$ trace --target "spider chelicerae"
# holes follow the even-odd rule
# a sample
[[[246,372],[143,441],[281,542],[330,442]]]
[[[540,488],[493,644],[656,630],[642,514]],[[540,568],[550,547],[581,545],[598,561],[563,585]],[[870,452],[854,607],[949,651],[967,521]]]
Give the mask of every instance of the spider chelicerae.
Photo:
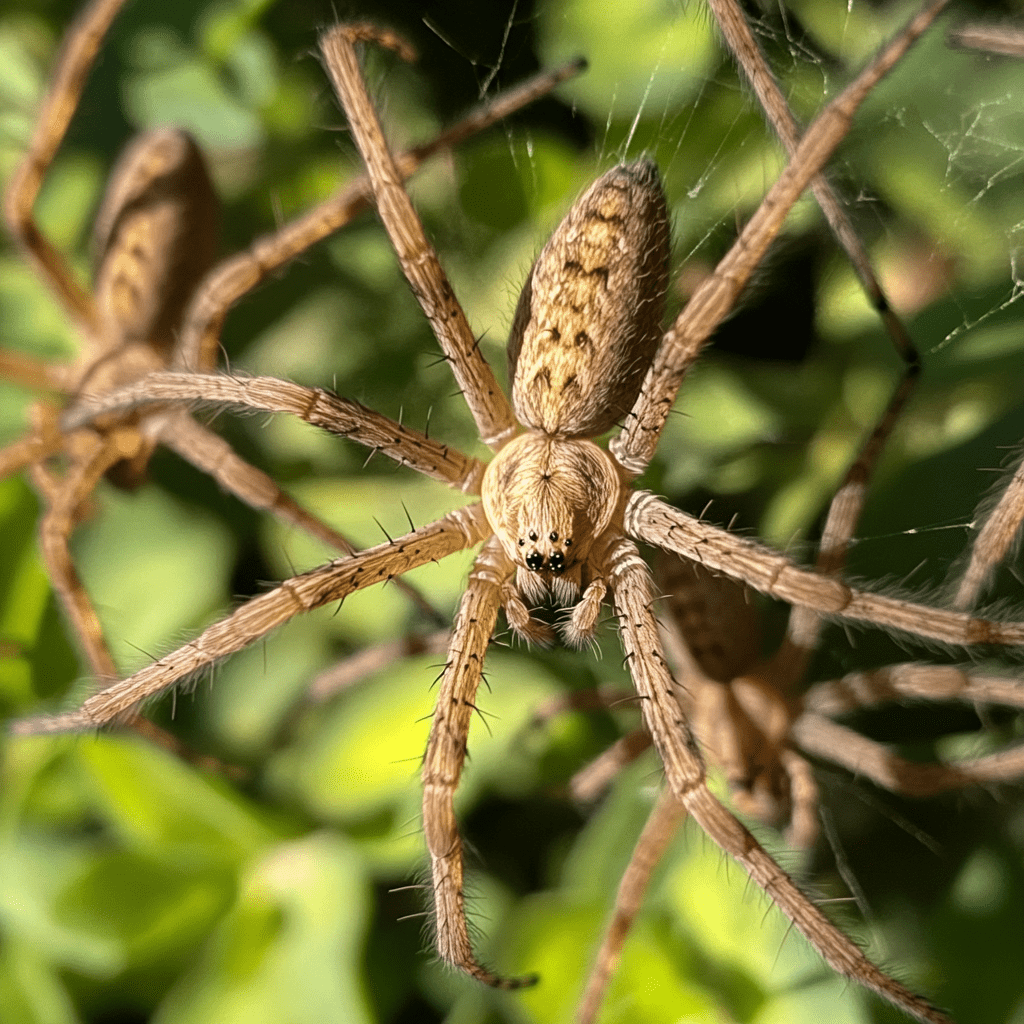
[[[465,331],[446,348],[484,437],[502,450],[483,488],[486,514],[463,511],[347,563],[305,575],[247,606],[194,643],[86,703],[82,711],[48,723],[57,727],[78,727],[108,720],[150,693],[245,644],[295,611],[294,598],[313,588],[316,602],[334,600],[356,586],[359,574],[389,576],[405,568],[411,554],[428,559],[480,540],[492,529],[505,544],[485,544],[462,606],[440,700],[453,705],[455,718],[436,715],[426,769],[425,821],[434,860],[440,939],[446,957],[493,983],[499,981],[473,959],[464,928],[460,856],[450,807],[451,791],[461,763],[475,687],[471,666],[481,662],[500,603],[514,628],[530,639],[548,639],[548,628],[532,617],[523,598],[539,597],[539,578],[563,598],[582,596],[566,629],[571,640],[590,636],[607,585],[613,593],[648,724],[667,762],[669,784],[727,851],[740,854],[767,882],[768,891],[808,929],[824,927],[829,938],[818,937],[831,959],[852,956],[860,980],[870,980],[926,1019],[942,1018],[869,967],[823,920],[777,870],[703,788],[693,751],[658,680],[667,680],[650,613],[652,593],[623,533],[679,550],[718,570],[731,571],[781,597],[825,611],[852,613],[944,639],[973,636],[983,627],[974,620],[881,597],[855,595],[840,584],[798,570],[764,550],[678,516],[651,497],[627,498],[620,487],[646,460],[678,381],[682,361],[665,345],[643,387],[639,385],[646,364],[634,362],[637,349],[652,349],[657,339],[657,299],[645,286],[631,297],[646,313],[646,326],[623,352],[593,344],[594,351],[608,358],[575,406],[553,392],[572,392],[580,377],[573,361],[594,342],[595,329],[571,332],[578,353],[566,355],[569,367],[545,361],[547,349],[532,350],[526,314],[522,345],[515,352],[519,390],[513,400],[520,419],[549,437],[529,432],[507,445],[510,415],[476,356],[477,348]],[[278,381],[149,377],[132,393],[83,404],[83,417],[138,402],[203,399],[277,411],[285,409],[358,439],[472,492],[481,480],[482,465],[408,432],[397,443],[380,417],[340,400]],[[654,171],[642,162],[610,173],[593,203],[636,191],[640,197],[628,207],[658,206]],[[641,247],[626,275],[632,288],[665,276],[658,253],[661,216],[642,213],[637,220],[656,244]],[[717,314],[701,315],[701,303],[724,279],[719,273],[676,323],[710,331]],[[612,446],[616,463],[585,441],[621,419],[627,428]],[[402,208],[399,222],[388,221],[387,198],[401,204],[400,192],[377,198],[393,236],[415,224],[410,207]],[[449,301],[435,269],[418,287],[445,305]],[[373,166],[384,152],[379,143],[361,141],[377,185],[387,172]],[[992,626],[984,639],[1018,643],[1014,627]],[[353,69],[339,88],[344,101],[360,98]],[[348,60],[348,40],[332,36],[339,49],[328,65],[335,70]],[[557,485],[561,472],[583,491],[567,502]],[[534,295],[560,289],[535,270]],[[745,259],[756,263],[756,246],[744,235]],[[729,281],[723,311],[743,283]],[[600,208],[596,220],[602,224],[621,218]],[[536,499],[545,484],[551,485],[549,507]],[[350,117],[354,125],[369,122],[365,111]],[[575,215],[585,225],[590,219],[582,206]],[[522,476],[534,464],[533,480]]]

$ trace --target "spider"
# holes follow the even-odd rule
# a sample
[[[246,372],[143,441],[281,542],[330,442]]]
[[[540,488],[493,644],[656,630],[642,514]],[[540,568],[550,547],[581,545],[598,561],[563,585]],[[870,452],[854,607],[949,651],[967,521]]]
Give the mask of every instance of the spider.
[[[485,441],[499,452],[488,466],[329,393],[270,379],[160,373],[118,393],[81,401],[66,425],[140,403],[199,400],[293,414],[362,442],[451,485],[482,496],[482,501],[343,562],[300,575],[249,603],[184,647],[89,700],[75,713],[21,723],[18,731],[81,729],[116,719],[141,701],[244,646],[295,615],[425,562],[483,542],[458,613],[424,763],[424,827],[431,856],[438,948],[443,958],[495,987],[514,986],[477,962],[465,923],[461,849],[452,805],[484,655],[501,607],[514,630],[529,639],[549,640],[550,630],[527,606],[550,593],[573,608],[562,629],[574,643],[591,637],[603,599],[610,594],[647,726],[659,751],[670,789],[710,836],[741,863],[837,969],[876,989],[921,1020],[945,1020],[940,1013],[881,972],[807,900],[746,830],[707,790],[699,752],[680,715],[653,618],[651,583],[630,536],[687,556],[792,603],[949,642],[1020,643],[1024,632],[1019,624],[999,624],[863,591],[797,566],[763,547],[697,522],[648,493],[627,487],[649,461],[685,367],[734,300],[791,205],[842,135],[854,108],[942,7],[929,6],[806,131],[791,164],[713,275],[702,285],[659,344],[660,295],[667,283],[667,227],[657,173],[647,160],[614,168],[585,193],[538,259],[520,301],[510,352],[514,371],[513,404],[527,431],[517,434],[512,412],[486,365],[402,189],[359,76],[353,43],[367,39],[392,45],[393,38],[366,27],[338,27],[323,38],[324,56],[374,184],[377,206],[407,275],[441,343]],[[553,349],[538,342],[544,300],[582,306],[612,296],[619,299],[599,322],[574,322],[570,312],[546,333],[564,344]],[[587,243],[619,250],[616,226],[624,224],[626,237],[645,241],[585,273]],[[603,338],[608,323],[628,323],[623,306],[637,315],[628,347]],[[625,425],[606,451],[590,441],[621,419]],[[568,283],[553,270],[568,264]]]
[[[28,148],[6,186],[5,211],[10,232],[82,337],[82,351],[71,364],[52,363],[18,351],[0,349],[0,377],[29,388],[56,394],[64,404],[82,391],[100,391],[136,380],[153,370],[175,366],[212,370],[216,364],[221,327],[232,305],[289,261],[348,222],[367,201],[366,181],[354,181],[300,218],[253,243],[250,248],[214,266],[217,201],[203,155],[187,132],[162,127],[136,136],[112,172],[95,223],[96,266],[92,293],[82,288],[67,259],[39,229],[33,211],[43,181],[67,131],[91,69],[123,0],[92,0],[69,29]],[[0,479],[25,468],[42,502],[41,547],[48,574],[94,679],[109,682],[119,675],[98,615],[78,575],[69,548],[72,531],[87,512],[91,495],[103,477],[119,488],[134,489],[142,482],[155,447],[165,445],[254,509],[270,511],[285,524],[297,526],[327,546],[353,553],[352,542],[287,496],[268,475],[240,458],[223,439],[182,410],[169,415],[117,416],[66,435],[55,427],[59,409],[46,400],[33,405],[31,432],[0,450]],[[429,143],[411,150],[401,158],[403,176],[411,174],[429,157],[456,144],[540,96],[574,69],[568,67],[538,77],[499,100],[481,107]],[[410,584],[398,584],[431,618],[439,614]],[[152,731],[150,724],[137,718],[134,726]]]
[[[85,744],[87,747],[88,749],[88,746],[91,744]],[[270,650],[272,651],[273,648],[271,646]],[[259,656],[257,653],[257,660]]]

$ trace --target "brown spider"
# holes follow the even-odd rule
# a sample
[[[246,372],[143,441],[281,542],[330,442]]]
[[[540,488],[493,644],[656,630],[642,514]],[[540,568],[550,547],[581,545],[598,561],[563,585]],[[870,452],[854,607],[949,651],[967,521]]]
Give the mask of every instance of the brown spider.
[[[372,447],[464,491],[481,494],[484,500],[362,554],[295,577],[246,605],[184,647],[89,700],[75,713],[20,723],[19,732],[88,728],[118,718],[145,699],[247,645],[296,614],[483,541],[459,610],[424,764],[424,828],[431,855],[438,946],[443,958],[494,986],[514,986],[476,962],[465,925],[461,847],[452,806],[484,656],[501,607],[513,628],[528,638],[547,639],[550,631],[533,617],[526,603],[548,592],[575,605],[564,632],[575,642],[591,636],[604,595],[610,593],[646,724],[661,757],[671,793],[723,849],[737,859],[837,970],[870,986],[924,1021],[946,1018],[879,970],[806,898],[743,826],[707,790],[700,752],[681,714],[651,609],[654,591],[631,537],[675,552],[817,614],[871,622],[948,643],[1020,644],[1024,625],[1001,624],[857,590],[762,547],[692,519],[649,494],[626,486],[649,462],[684,371],[737,296],[792,204],[845,132],[856,106],[942,8],[933,3],[808,127],[789,166],[712,276],[701,286],[659,344],[656,328],[667,271],[664,205],[654,168],[646,161],[615,168],[586,192],[538,259],[520,301],[511,350],[515,373],[513,401],[527,432],[516,435],[515,419],[482,356],[401,185],[361,81],[353,44],[366,38],[394,46],[394,37],[363,27],[340,27],[324,36],[324,56],[369,171],[378,208],[401,264],[437,335],[486,443],[499,451],[489,466],[332,394],[271,379],[158,373],[120,392],[82,401],[65,422],[70,429],[98,415],[147,403],[204,401],[293,414]],[[626,424],[606,452],[589,440],[624,416]],[[629,345],[606,333],[608,323],[626,325]]]
[[[366,179],[356,180],[318,207],[215,266],[217,202],[202,153],[189,135],[174,128],[157,129],[136,137],[112,172],[95,224],[96,267],[92,292],[83,289],[67,260],[36,226],[33,210],[44,178],[64,138],[103,40],[125,0],[93,0],[69,28],[28,149],[5,188],[5,212],[9,230],[83,339],[80,355],[70,364],[54,364],[14,350],[0,350],[0,379],[58,395],[62,406],[84,392],[95,394],[128,384],[155,370],[179,367],[211,372],[216,364],[220,331],[229,310],[240,298],[310,246],[336,231],[365,206],[369,195]],[[115,415],[65,434],[56,427],[60,409],[46,400],[33,406],[31,432],[0,450],[0,479],[25,468],[42,501],[41,546],[48,574],[93,676],[99,681],[115,680],[119,674],[103,634],[101,621],[78,575],[68,546],[72,532],[87,512],[90,498],[101,479],[131,490],[141,482],[155,447],[164,444],[253,508],[269,511],[333,548],[354,553],[352,542],[287,496],[268,475],[241,459],[224,440],[184,411]],[[432,141],[400,156],[401,175],[407,178],[429,157],[449,148],[547,92],[576,68],[569,66],[541,76],[477,110]],[[398,583],[431,618],[439,615],[410,584]]]

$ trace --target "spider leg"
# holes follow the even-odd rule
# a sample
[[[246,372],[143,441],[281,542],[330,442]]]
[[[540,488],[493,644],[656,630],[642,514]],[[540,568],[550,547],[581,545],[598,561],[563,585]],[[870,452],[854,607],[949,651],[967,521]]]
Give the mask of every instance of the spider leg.
[[[711,574],[700,565],[664,555],[658,563],[658,587],[665,592],[669,615],[659,623],[660,634],[678,679],[674,694],[681,710],[690,721],[703,749],[722,767],[734,787],[733,805],[763,821],[778,817],[777,776],[784,770],[792,780],[807,763],[785,760],[788,750],[774,748],[766,755],[761,748],[775,735],[766,716],[756,718],[758,726],[752,729],[745,710],[739,707],[732,684],[759,661],[760,639],[759,620],[742,587],[726,577]],[[578,1013],[580,1021],[594,1019],[651,875],[685,811],[671,795],[665,794],[650,816],[622,877],[612,917],[601,943]],[[651,744],[650,734],[643,728],[629,733],[573,777],[572,795],[593,797],[610,782],[614,774]],[[806,839],[806,815],[801,804],[799,839]],[[809,822],[816,825],[813,778]],[[762,769],[755,773],[751,766],[755,761]]]
[[[684,375],[722,319],[729,312],[800,194],[822,167],[849,128],[858,106],[939,14],[948,0],[933,0],[921,10],[867,68],[817,115],[802,137],[788,165],[713,274],[698,287],[664,337],[623,430],[610,442],[609,450],[630,475],[637,476],[647,467],[656,449],[660,435]]]
[[[68,547],[68,542],[78,516],[78,509],[94,490],[98,481],[109,468],[125,456],[126,449],[118,443],[120,436],[88,436],[77,439],[78,455],[65,478],[57,479],[41,460],[31,466],[31,477],[45,506],[40,525],[41,552],[52,585],[83,649],[93,674],[99,683],[108,683],[117,678],[118,672],[104,637],[99,618],[77,572]],[[125,724],[135,732],[167,750],[200,767],[233,773],[233,769],[216,759],[197,754],[166,730],[133,713],[125,717]]]
[[[480,542],[490,532],[479,504],[456,510],[437,521],[349,558],[336,560],[288,580],[267,593],[252,599],[178,650],[159,659],[124,681],[118,682],[87,699],[79,709],[59,715],[22,720],[11,725],[16,734],[89,730],[117,720],[136,709],[141,703],[229,655],[244,648],[298,614],[344,599],[348,594],[375,583],[384,582],[407,571]]]
[[[960,701],[971,705],[984,704],[1001,704],[1012,707],[1024,708],[1024,689],[1018,679],[963,670],[954,667],[914,663],[906,663],[864,672],[851,673],[837,680],[817,683],[808,690],[803,699],[804,708],[814,713],[833,717],[863,708],[903,699]]]
[[[810,763],[793,748],[786,746],[779,751],[779,758],[789,780],[791,810],[790,821],[785,834],[787,842],[796,849],[807,850],[814,845],[819,833],[818,811],[819,807],[819,789]]]
[[[216,366],[221,329],[229,311],[242,297],[297,255],[338,230],[369,205],[372,192],[368,178],[364,175],[349,183],[337,194],[274,232],[258,239],[245,250],[223,261],[209,273],[194,296],[185,316],[175,358],[175,366],[207,372]],[[401,181],[408,179],[432,156],[454,148],[467,139],[533,102],[582,69],[582,62],[576,61],[539,74],[478,107],[429,142],[409,149],[394,159]]]
[[[652,609],[654,597],[649,571],[634,544],[622,537],[608,552],[609,576],[624,647],[642,707],[644,719],[662,759],[670,792],[720,848],[739,862],[750,876],[776,903],[836,971],[872,989],[921,1021],[947,1022],[947,1018],[926,1002],[883,973],[807,898],[749,832],[706,788],[705,771],[698,745],[682,714],[675,696],[675,683],[667,667]]]
[[[948,644],[962,645],[979,644],[1019,645],[1024,642],[1024,622],[1001,623],[851,588],[839,580],[823,577],[813,570],[797,567],[782,555],[766,547],[699,521],[646,492],[634,491],[624,514],[627,535],[693,560],[738,579],[765,594],[790,603],[815,608],[818,613],[848,620],[874,623],[888,629]]]
[[[160,441],[198,469],[210,476],[223,488],[257,510],[270,511],[283,522],[297,526],[328,545],[354,555],[357,549],[348,539],[313,516],[286,495],[270,477],[241,458],[226,441],[185,414],[178,413],[160,423],[157,435]]]
[[[99,681],[108,682],[117,678],[118,672],[105,642],[99,618],[79,577],[68,547],[69,538],[79,517],[81,506],[109,468],[125,457],[125,449],[118,443],[123,437],[119,434],[104,437],[83,432],[76,438],[77,458],[73,460],[66,476],[58,480],[41,461],[30,466],[31,478],[45,507],[40,526],[41,551],[52,585],[71,624],[75,635],[81,643],[92,671]]]
[[[998,54],[1019,58],[1024,57],[1024,30],[1008,25],[995,25],[979,23],[963,25],[956,29],[950,31],[948,38],[950,45],[982,50],[989,53]]]
[[[659,585],[665,590],[670,616],[659,624],[659,632],[679,680],[674,692],[682,713],[690,719],[703,747],[731,778],[751,779],[750,760],[754,755],[739,739],[746,718],[729,684],[757,664],[759,647],[759,622],[741,587],[726,577],[711,575],[699,565],[664,556],[658,565]],[[686,812],[680,803],[665,792],[651,813],[624,872],[616,898],[612,919],[605,931],[578,1010],[578,1019],[584,1023],[595,1018],[652,874]],[[778,752],[758,759],[763,766],[777,760],[789,777],[794,808],[792,833],[805,845],[812,843],[816,828],[817,794],[809,764],[784,746]],[[621,738],[570,780],[574,797],[593,799],[620,769],[649,747],[652,739],[644,727]],[[779,799],[761,773],[757,783],[736,786],[732,802],[743,811],[765,821],[777,816]],[[760,723],[766,728],[751,735],[755,742],[767,740],[768,722]]]
[[[136,383],[104,394],[83,397],[62,419],[62,429],[71,430],[106,413],[168,402],[209,402],[219,407],[234,407],[277,413],[288,413],[336,435],[349,438],[441,482],[470,494],[478,494],[484,467],[482,463],[362,405],[319,388],[311,388],[270,377],[238,377],[225,374],[196,374],[180,372],[163,372],[149,375]]]
[[[283,492],[271,477],[241,458],[228,443],[216,434],[199,424],[187,414],[183,413],[161,420],[158,438],[164,444],[194,466],[210,476],[223,488],[256,510],[269,511],[282,522],[297,527],[331,547],[353,555],[358,551],[349,539],[323,522]],[[426,615],[440,625],[445,624],[445,619],[415,586],[399,578],[395,583]]]
[[[40,462],[60,452],[66,443],[64,435],[55,430],[45,434],[37,431],[0,449],[0,480],[3,480],[29,465]]]
[[[893,752],[884,745],[820,715],[806,713],[794,722],[792,732],[794,740],[803,750],[846,768],[855,775],[867,777],[879,786],[894,793],[915,797],[926,797],[950,790],[1005,781],[1020,777],[1024,770],[1024,746],[1014,747],[988,755],[943,763],[921,763],[908,761]]]
[[[847,553],[866,501],[868,481],[887,441],[916,385],[919,366],[915,363],[910,366],[830,503],[819,544],[815,567],[817,572],[826,576],[839,576],[845,565]],[[768,674],[784,692],[791,692],[806,671],[811,654],[818,644],[824,619],[815,609],[807,606],[796,606],[791,610],[784,639],[768,665]]]
[[[492,538],[482,549],[473,566],[456,618],[445,668],[443,672],[422,769],[424,832],[431,860],[437,951],[445,961],[495,988],[515,988],[535,983],[536,978],[504,979],[477,962],[470,939],[465,911],[463,857],[453,800],[467,752],[467,738],[487,648],[493,634],[501,601],[502,585],[511,569],[496,539]]]
[[[1007,556],[1019,540],[1021,525],[1024,520],[1024,461],[1016,469],[1009,482],[987,514],[985,506],[991,504],[990,500],[984,501],[975,514],[975,521],[984,518],[984,524],[972,544],[968,562],[956,587],[953,606],[958,609],[967,610],[973,607],[998,566]]]
[[[737,62],[743,70],[765,114],[791,157],[796,152],[800,135],[798,125],[739,4],[734,0],[706,0],[716,22]],[[812,179],[810,187],[835,236],[844,249],[868,299],[885,326],[896,349],[907,365],[907,374],[916,376],[919,371],[919,355],[904,325],[890,304],[873,270],[867,253],[828,180],[820,173]]]
[[[63,392],[68,389],[70,377],[70,366],[56,364],[19,352],[0,349],[0,379],[35,390],[43,390]]]
[[[590,803],[597,799],[610,785],[614,778],[625,768],[651,747],[653,741],[646,727],[639,727],[623,735],[572,777],[569,786],[573,799],[582,803]]]
[[[316,676],[303,695],[302,702],[304,706],[325,703],[369,676],[381,671],[401,659],[422,654],[442,654],[448,650],[452,631],[446,628],[427,634],[410,634],[366,648],[336,663],[330,668]]]
[[[668,591],[669,620],[658,624],[660,635],[678,676],[675,695],[683,714],[691,721],[702,746],[723,769],[732,782],[751,779],[750,759],[756,755],[741,743],[739,730],[752,734],[730,683],[756,663],[759,646],[759,622],[742,589],[732,580],[706,572],[701,566],[665,557],[659,567],[659,584]],[[619,887],[612,918],[605,932],[577,1014],[582,1022],[594,1019],[650,878],[686,811],[670,794],[664,794],[650,816],[630,858]],[[775,758],[790,778],[794,808],[792,833],[805,845],[811,845],[816,831],[817,793],[808,763],[784,747],[768,755],[757,754],[759,764],[770,765]],[[626,735],[574,776],[570,784],[573,797],[593,799],[622,767],[651,746],[651,735],[643,727]],[[777,817],[780,800],[761,772],[756,784],[736,785],[731,799],[740,810],[763,821]],[[768,739],[768,723],[759,721],[767,735],[756,732],[749,738],[762,743]],[[801,802],[796,806],[798,788]]]
[[[408,633],[395,639],[365,648],[339,661],[315,677],[310,685],[297,698],[283,718],[272,743],[273,749],[281,749],[294,733],[296,727],[305,711],[328,703],[336,696],[404,659],[427,653],[439,655],[447,651],[451,637],[451,630],[445,627],[428,634]]]
[[[608,985],[617,968],[626,939],[640,910],[651,876],[686,816],[686,809],[669,790],[663,790],[647,819],[619,884],[615,899],[612,919],[605,932],[576,1015],[577,1024],[592,1024],[596,1019]]]
[[[972,706],[997,704],[1024,709],[1024,689],[1016,679],[964,671],[954,667],[911,663],[858,673],[810,687],[804,699],[805,712],[797,721],[793,736],[803,749],[843,765],[854,773],[866,775],[883,788],[910,796],[923,796],[980,783],[1004,781],[1024,775],[1024,746],[1017,746],[985,756],[940,764],[923,764],[905,761],[882,745],[829,720],[834,716],[902,699],[954,701]]]
[[[86,79],[109,27],[125,0],[93,0],[79,15],[67,33],[48,92],[42,103],[28,151],[11,176],[4,198],[4,210],[9,229],[48,283],[66,311],[86,331],[94,335],[99,329],[98,312],[93,298],[75,279],[65,259],[41,232],[34,219],[33,208],[44,177],[63,139],[82,94]]]
[[[623,735],[572,776],[569,783],[569,792],[574,801],[586,804],[596,801],[621,771],[651,747],[652,741],[645,727],[641,726]],[[609,687],[586,689],[573,691],[547,701],[537,708],[532,718],[531,727],[536,727],[567,711],[580,711],[607,710],[635,706],[637,700],[635,691]]]
[[[409,198],[402,186],[402,176],[388,149],[383,133],[362,79],[354,44],[358,41],[372,41],[396,50],[403,44],[392,34],[364,26],[336,26],[321,37],[321,48],[328,71],[367,168],[379,214],[398,257],[401,267],[437,338],[469,406],[484,444],[497,449],[512,436],[516,426],[512,409],[481,352],[464,313]]]
[[[530,728],[540,727],[552,719],[567,712],[574,711],[584,712],[602,710],[610,710],[636,702],[635,692],[608,685],[601,685],[597,688],[586,688],[570,691],[542,702],[534,711],[531,719]]]

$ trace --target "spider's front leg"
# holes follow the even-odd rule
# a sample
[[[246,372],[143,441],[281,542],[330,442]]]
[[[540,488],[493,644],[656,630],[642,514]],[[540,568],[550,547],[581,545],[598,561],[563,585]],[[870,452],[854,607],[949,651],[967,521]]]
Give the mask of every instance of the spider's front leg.
[[[367,169],[379,213],[405,275],[438,340],[470,408],[483,442],[493,448],[501,447],[515,432],[515,420],[509,403],[480,351],[472,329],[402,184],[402,176],[385,141],[382,129],[362,78],[354,44],[368,40],[403,53],[403,42],[395,35],[367,25],[338,25],[323,35],[320,43],[325,63]]]
[[[509,979],[498,976],[478,962],[472,948],[465,913],[463,856],[453,801],[467,751],[467,738],[488,645],[493,633],[510,567],[496,538],[490,538],[477,557],[457,613],[447,660],[442,677],[422,770],[424,831],[431,861],[437,950],[445,961],[495,988],[517,988],[535,983],[536,977]]]
[[[641,703],[643,717],[660,755],[672,794],[720,848],[739,862],[750,876],[776,903],[836,971],[871,988],[921,1021],[948,1024],[948,1019],[926,1001],[887,976],[808,899],[750,833],[712,794],[706,784],[704,763],[698,745],[677,703],[674,681],[666,663],[652,609],[654,596],[648,567],[632,542],[623,537],[610,550],[608,575],[625,652]]]
[[[856,78],[810,124],[785,169],[714,272],[700,284],[665,335],[621,433],[610,441],[609,450],[634,479],[648,467],[684,376],[718,326],[730,312],[797,199],[822,168],[851,125],[856,110],[878,83],[899,61],[944,8],[948,0],[931,0]]]
[[[479,543],[490,533],[479,505],[471,505],[452,511],[437,521],[348,558],[339,559],[289,579],[272,590],[253,599],[208,628],[193,641],[150,664],[127,679],[114,684],[88,698],[79,709],[62,714],[26,719],[13,723],[12,732],[22,735],[94,729],[134,714],[143,702],[173,687],[229,655],[247,647],[297,615],[339,600],[358,590],[396,578],[407,571]]]

